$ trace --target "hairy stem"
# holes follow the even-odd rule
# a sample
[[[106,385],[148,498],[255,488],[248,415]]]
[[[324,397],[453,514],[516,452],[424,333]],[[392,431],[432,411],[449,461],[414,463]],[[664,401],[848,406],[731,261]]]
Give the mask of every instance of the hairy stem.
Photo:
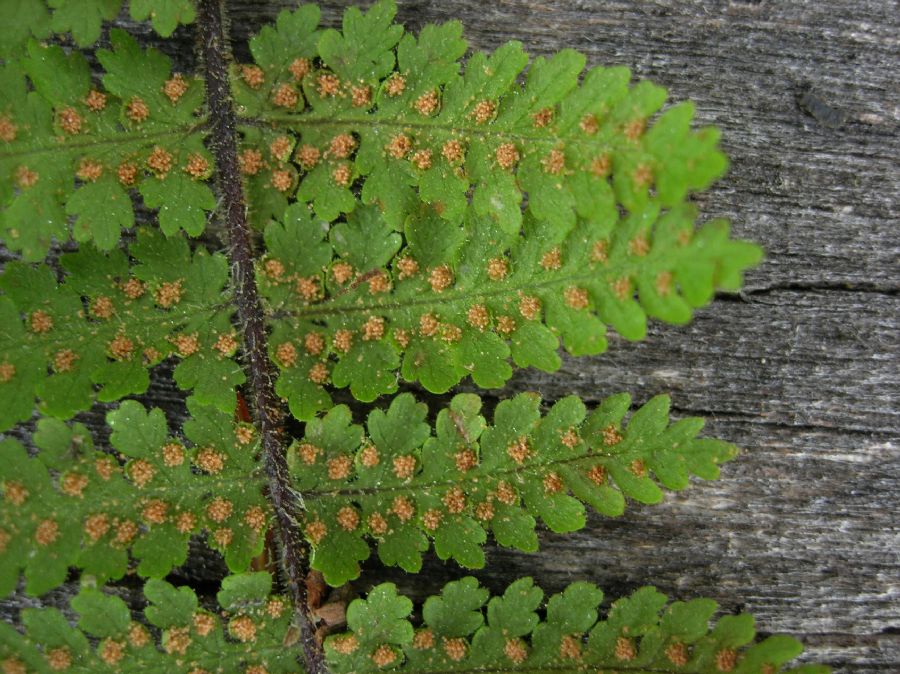
[[[296,504],[289,485],[283,433],[283,413],[274,389],[272,367],[267,354],[267,339],[264,319],[254,275],[251,235],[245,214],[245,204],[237,156],[236,118],[232,102],[227,66],[228,47],[224,36],[223,9],[220,0],[199,0],[198,23],[201,50],[205,66],[205,78],[210,124],[210,145],[216,159],[218,184],[221,200],[221,212],[228,234],[236,307],[242,329],[250,389],[249,405],[260,432],[268,484],[268,496],[276,516],[282,550],[282,561],[289,589],[295,605],[308,674],[321,674],[325,671],[323,651],[316,641],[308,610],[305,576],[304,541],[294,516]]]

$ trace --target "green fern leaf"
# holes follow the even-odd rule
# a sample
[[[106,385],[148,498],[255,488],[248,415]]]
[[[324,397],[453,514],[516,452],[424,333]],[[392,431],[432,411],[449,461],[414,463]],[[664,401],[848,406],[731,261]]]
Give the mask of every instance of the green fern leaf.
[[[89,47],[98,41],[103,23],[115,19],[118,15],[122,6],[122,0],[9,0],[0,7],[0,56],[16,55],[25,45],[31,36],[38,39],[46,38],[51,31],[55,33],[70,33],[76,45],[81,48]],[[131,0],[129,6],[132,19],[140,21],[150,18],[155,31],[162,37],[169,37],[179,25],[193,23],[196,14],[193,0]]]
[[[201,607],[193,590],[154,579],[144,585],[144,594],[148,602],[144,611],[145,622],[132,621],[131,612],[120,598],[103,592],[85,581],[70,605],[79,615],[77,628],[71,627],[62,612],[55,608],[22,610],[23,635],[8,624],[0,624],[0,660],[7,671],[34,671],[43,674],[63,670],[77,674],[94,674],[98,672],[174,672],[178,674],[201,671],[266,672],[277,674],[302,671],[289,647],[292,643],[291,612],[286,598],[270,593],[271,579],[267,574],[241,574],[224,578],[219,596],[222,610],[220,614]],[[157,629],[152,633],[147,623]]]
[[[252,67],[235,70],[234,96],[240,111],[245,114],[253,115],[273,104],[272,100],[282,85],[288,86],[279,100],[285,102],[292,98],[289,92],[297,93],[293,87],[306,73],[317,54],[316,49],[320,34],[317,28],[320,17],[320,11],[317,5],[306,4],[293,11],[282,11],[278,16],[274,25],[266,25],[249,42],[250,51],[259,70]]]
[[[224,302],[228,268],[223,255],[209,255],[199,247],[192,255],[188,243],[179,237],[167,239],[154,231],[140,229],[129,251],[135,262],[131,268],[123,251],[99,252],[90,247],[61,256],[61,266],[67,273],[60,284],[49,265],[32,266],[17,262],[8,264],[0,281],[0,416],[0,431],[30,417],[35,395],[41,399],[42,412],[65,419],[90,406],[94,396],[105,403],[145,391],[149,383],[148,370],[171,353],[180,359],[175,375],[182,388],[192,388],[200,401],[227,411],[235,409],[234,386],[245,380],[241,369],[231,358],[239,346],[229,319],[233,309]]]
[[[128,551],[139,561],[136,571],[142,576],[161,577],[186,560],[188,537],[206,529],[211,547],[222,551],[230,570],[245,571],[262,547],[270,510],[262,494],[263,478],[254,457],[255,441],[250,427],[234,423],[228,414],[203,406],[192,398],[187,401],[192,416],[184,425],[184,432],[193,448],[170,436],[165,417],[159,409],[147,410],[137,402],[127,400],[107,415],[111,444],[126,461],[121,467],[112,455],[96,451],[86,428],[80,424],[68,425],[56,419],[39,419],[34,439],[41,452],[30,458],[16,440],[3,440],[0,476],[4,498],[0,511],[0,593],[7,594],[16,586],[20,570],[24,568],[27,592],[40,595],[64,581],[69,566],[77,566],[100,580],[121,578],[128,568]]]
[[[193,0],[130,0],[129,6],[131,17],[139,22],[150,18],[154,29],[161,37],[170,37],[179,25],[185,25],[193,23],[196,17],[195,4]]]
[[[20,63],[8,62],[0,75],[0,125],[3,143],[0,152],[0,228],[10,249],[20,251],[27,262],[41,260],[54,239],[61,242],[69,238],[67,215],[76,216],[71,237],[78,242],[93,240],[103,251],[114,248],[121,230],[135,223],[129,189],[137,189],[151,208],[159,208],[160,227],[169,235],[182,229],[195,236],[205,227],[205,212],[215,207],[214,195],[204,181],[211,175],[212,158],[204,147],[197,114],[204,100],[201,83],[171,73],[170,59],[154,49],[143,49],[125,32],[113,29],[110,36],[112,50],[98,50],[97,57],[106,70],[102,78],[105,91],[92,87],[87,61],[78,51],[67,54],[58,46],[30,42]],[[29,82],[35,92],[25,93]]]
[[[584,70],[584,57],[571,50],[531,63],[523,85],[517,80],[529,61],[518,42],[503,46],[492,55],[473,54],[462,73],[458,59],[466,49],[458,23],[426,27],[418,40],[391,24],[395,3],[383,0],[364,13],[354,8],[346,13],[343,30],[317,31],[318,10],[308,7],[280,14],[278,28],[259,35],[251,45],[257,64],[236,68],[234,86],[245,113],[271,123],[246,127],[242,158],[252,219],[258,226],[292,230],[295,241],[330,241],[336,258],[328,266],[318,258],[300,273],[285,273],[285,262],[297,254],[272,239],[259,281],[274,313],[273,329],[288,353],[279,389],[303,420],[328,403],[322,384],[346,387],[361,401],[397,390],[396,374],[442,393],[469,374],[479,387],[502,387],[515,365],[552,371],[560,367],[559,341],[575,356],[605,351],[606,324],[632,340],[645,336],[647,316],[681,324],[718,289],[739,289],[742,271],[759,262],[760,250],[751,244],[729,240],[727,223],[716,221],[695,227],[696,212],[685,200],[690,192],[707,187],[727,166],[714,129],[691,130],[693,108],[688,102],[662,110],[667,92],[647,81],[629,87],[630,73],[622,68]],[[316,217],[281,212],[292,196],[312,206]]]
[[[460,62],[467,48],[459,22],[425,27],[417,37],[394,24],[395,1],[345,11],[341,29],[319,28],[320,10],[311,4],[284,13],[249,42],[254,64],[230,66],[231,91],[205,102],[201,80],[173,72],[169,58],[113,28],[93,67],[79,52],[41,41],[65,31],[79,47],[94,43],[122,0],[12,0],[0,8],[0,233],[15,257],[0,274],[0,433],[37,415],[30,440],[0,439],[0,593],[47,594],[78,569],[82,588],[70,603],[78,622],[56,609],[24,609],[19,628],[0,624],[0,668],[5,672],[296,672],[301,649],[308,669],[338,672],[662,672],[772,674],[802,651],[797,640],[776,636],[757,642],[752,616],[725,616],[709,629],[717,605],[709,599],[673,603],[649,586],[599,612],[603,593],[588,583],[575,583],[549,600],[525,577],[494,598],[471,577],[455,581],[424,603],[418,628],[409,621],[413,603],[387,583],[346,607],[348,634],[324,637],[312,574],[302,590],[307,565],[336,587],[356,578],[374,546],[382,562],[416,573],[428,548],[466,568],[482,568],[489,532],[501,546],[536,551],[538,520],[555,533],[584,528],[587,504],[606,517],[622,515],[627,500],[653,505],[697,477],[713,480],[738,450],[726,442],[700,437],[702,419],[669,420],[669,398],[657,396],[632,413],[629,395],[611,396],[590,411],[573,395],[543,409],[537,393],[500,401],[489,424],[478,396],[460,393],[434,417],[408,392],[355,424],[349,406],[333,404],[330,388],[346,388],[360,402],[398,392],[401,379],[443,394],[467,376],[480,388],[502,388],[516,367],[560,368],[560,344],[573,356],[603,353],[608,325],[631,341],[645,337],[648,317],[682,325],[720,289],[734,292],[762,254],[755,244],[730,239],[727,221],[700,222],[690,198],[727,170],[716,128],[692,129],[693,104],[666,105],[666,90],[619,68],[593,68],[573,49],[531,61],[517,41]],[[244,194],[222,189],[224,213],[244,208],[266,243],[250,279],[242,220],[231,221],[231,259],[187,239],[200,236],[217,203],[208,183],[214,171],[210,146],[234,169],[234,141]],[[97,446],[84,424],[66,421],[86,409],[147,391],[152,368],[171,358],[175,384],[190,393],[183,427],[171,431],[163,412],[130,399],[105,409],[109,443]],[[162,580],[185,560],[194,535],[222,555],[231,575],[222,580],[216,612],[191,590]],[[194,0],[132,0],[129,11],[165,37],[196,18]],[[295,607],[274,591],[268,565],[267,527],[278,520]],[[144,618],[98,584],[135,574],[143,580]],[[281,435],[294,428],[274,408],[263,349],[279,371],[273,389],[303,426],[280,465]],[[213,18],[200,26],[208,77],[227,69]],[[260,440],[236,394],[246,375],[235,359],[243,330]],[[160,227],[134,229],[136,196]],[[238,111],[240,140],[219,103]],[[790,671],[818,674],[828,670],[810,665]]]
[[[51,26],[54,33],[70,33],[76,44],[80,47],[86,47],[95,43],[100,37],[102,22],[114,19],[118,14],[122,4],[122,0],[47,0],[47,4],[54,10],[52,15]]]
[[[391,24],[397,10],[393,3],[379,3],[364,14],[359,8],[351,7],[344,13],[342,31],[330,30],[324,31],[319,40],[318,46],[319,54],[341,78],[352,81],[382,78],[392,71],[395,60],[393,50],[403,32],[402,26]]]
[[[381,560],[416,573],[421,567],[421,556],[430,538],[440,559],[453,558],[464,567],[479,568],[484,565],[483,545],[490,530],[499,544],[529,551],[537,550],[536,521],[539,517],[554,532],[571,532],[585,526],[585,502],[607,517],[623,514],[625,497],[651,505],[664,499],[661,487],[677,490],[687,487],[691,473],[710,480],[718,476],[718,465],[736,456],[736,448],[724,442],[696,437],[704,423],[692,417],[669,424],[667,396],[657,396],[623,422],[631,401],[626,394],[606,399],[589,415],[580,399],[568,396],[555,404],[542,417],[539,396],[525,393],[498,404],[490,427],[480,413],[479,397],[461,393],[437,417],[434,434],[426,421],[428,408],[407,393],[397,396],[386,411],[372,410],[365,427],[353,424],[349,409],[340,404],[307,424],[305,437],[292,445],[288,458],[295,489],[302,495],[306,508],[303,525],[313,548],[312,567],[322,571],[328,584],[340,585],[359,576],[359,562],[369,557],[368,537],[377,545]]]
[[[122,229],[134,227],[134,215],[130,198],[114,178],[107,175],[96,182],[86,184],[72,195],[66,204],[66,214],[78,216],[73,224],[72,238],[76,241],[83,242],[93,240],[100,250],[111,250],[118,243]]]
[[[96,637],[108,637],[124,633],[127,629],[131,620],[130,612],[124,601],[118,597],[105,594],[96,588],[84,587],[71,602],[72,608],[79,613],[78,627],[85,632]]]
[[[829,668],[807,665],[790,669],[780,669],[803,651],[800,642],[788,636],[771,636],[754,643],[756,635],[752,615],[724,616],[710,630],[709,625],[717,604],[707,599],[671,603],[652,587],[641,588],[630,596],[614,602],[607,616],[598,620],[598,606],[604,594],[590,583],[575,583],[547,601],[545,618],[538,614],[544,594],[526,577],[511,584],[502,596],[490,598],[473,577],[446,584],[440,597],[429,597],[422,610],[422,626],[415,630],[408,620],[413,604],[388,583],[374,587],[367,598],[355,600],[347,610],[349,632],[327,638],[326,651],[332,671],[338,674],[360,674],[384,670],[421,673],[495,671],[537,674],[544,672],[625,671],[706,674],[729,672],[764,674],[775,670],[807,674],[825,674]]]
[[[689,321],[694,309],[711,301],[715,288],[739,289],[742,271],[760,261],[758,246],[729,238],[727,222],[713,221],[695,229],[695,208],[684,204],[662,214],[655,206],[613,224],[582,222],[568,233],[527,217],[523,233],[506,234],[490,221],[470,213],[462,225],[452,225],[430,211],[408,219],[402,236],[392,230],[374,207],[359,206],[342,222],[329,226],[297,204],[266,228],[269,249],[257,277],[273,317],[273,348],[294,356],[275,359],[292,385],[281,385],[299,419],[306,420],[317,406],[296,403],[301,392],[308,395],[329,380],[337,387],[349,386],[354,396],[366,402],[396,390],[398,372],[407,381],[418,381],[431,392],[445,392],[468,374],[481,387],[501,387],[511,375],[510,358],[515,365],[553,371],[560,367],[559,341],[575,356],[604,352],[606,324],[630,339],[644,338],[648,316],[679,324]],[[293,243],[315,244],[314,256],[302,260]],[[326,236],[335,257],[327,264]]]
[[[6,58],[19,55],[31,37],[39,40],[46,38],[50,31],[51,17],[43,0],[11,0],[0,4],[0,57]]]
[[[478,214],[494,218],[505,232],[518,232],[523,191],[528,194],[528,210],[539,220],[568,231],[579,217],[594,219],[613,214],[616,202],[635,213],[655,203],[669,208],[681,202],[689,191],[704,189],[728,164],[716,147],[718,133],[712,130],[690,131],[689,124],[694,109],[688,104],[673,107],[659,118],[659,129],[646,130],[648,120],[665,104],[666,90],[644,81],[629,89],[630,72],[623,68],[593,68],[580,79],[586,61],[579,53],[566,49],[550,59],[537,58],[521,86],[517,79],[529,63],[520,43],[511,42],[490,55],[478,52],[469,58],[462,76],[457,60],[465,50],[458,23],[428,28],[418,41],[407,36],[396,50],[403,28],[389,24],[397,9],[392,1],[377,2],[365,15],[354,7],[345,13],[343,34],[331,29],[321,33],[316,50],[326,68],[302,72],[303,96],[282,97],[252,112],[299,135],[296,162],[304,173],[296,196],[313,201],[318,214],[329,221],[355,207],[347,187],[361,176],[363,200],[381,205],[390,224],[399,230],[413,210],[414,192],[452,224],[462,221],[469,189],[474,187],[473,206]],[[312,12],[297,43],[281,42],[299,58],[310,60],[308,35],[315,35]]]

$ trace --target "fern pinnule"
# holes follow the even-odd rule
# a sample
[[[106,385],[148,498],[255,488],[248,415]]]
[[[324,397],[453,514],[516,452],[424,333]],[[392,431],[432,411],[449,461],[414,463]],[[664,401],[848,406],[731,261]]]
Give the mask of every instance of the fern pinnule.
[[[462,672],[580,673],[585,671],[714,674],[769,674],[780,670],[801,674],[824,674],[828,668],[810,665],[784,670],[780,667],[801,653],[801,643],[787,636],[770,636],[757,642],[753,617],[747,614],[723,616],[710,630],[709,624],[718,607],[712,599],[671,602],[652,587],[642,587],[629,596],[614,601],[606,616],[600,619],[598,608],[604,594],[591,583],[575,582],[543,604],[544,593],[527,577],[513,582],[502,595],[493,596],[471,576],[446,584],[441,595],[428,598],[422,608],[422,626],[415,629],[408,620],[413,604],[388,582],[372,589],[366,598],[353,601],[347,610],[348,632],[330,637],[325,646],[333,671],[342,674],[377,672],[390,665],[392,671],[415,673]]]
[[[716,288],[738,289],[743,270],[757,263],[761,251],[753,244],[729,239],[727,223],[717,220],[695,228],[695,208],[684,204],[661,214],[656,206],[615,223],[581,222],[569,232],[529,218],[522,233],[507,234],[488,219],[472,213],[458,226],[444,221],[428,208],[409,218],[402,233],[392,231],[375,207],[359,206],[341,223],[328,226],[302,205],[294,205],[265,229],[266,256],[259,265],[258,282],[271,314],[273,349],[287,343],[295,358],[273,358],[281,370],[277,392],[288,400],[293,414],[302,421],[330,405],[324,382],[349,389],[355,398],[366,401],[397,390],[398,378],[419,382],[431,392],[445,392],[468,375],[480,388],[501,388],[512,374],[512,365],[554,371],[560,367],[559,343],[575,356],[605,352],[607,324],[631,340],[645,337],[648,316],[674,323],[687,323],[695,309],[710,301]]]
[[[272,593],[272,578],[267,572],[237,574],[225,577],[217,597],[219,610],[211,611],[201,605],[194,591],[186,587],[176,587],[163,580],[151,579],[144,584],[143,592],[147,602],[141,620],[133,619],[129,607],[120,597],[100,591],[88,578],[70,603],[78,617],[77,627],[70,625],[65,615],[57,608],[27,608],[22,611],[23,634],[6,624],[0,624],[0,664],[6,672],[38,672],[42,674],[63,671],[75,674],[96,674],[100,672],[170,672],[181,674],[220,671],[248,674],[278,674],[303,671],[290,651],[292,640],[291,614],[288,598]]]
[[[135,569],[139,576],[161,578],[186,561],[189,537],[206,532],[209,546],[222,552],[229,568],[235,572],[247,571],[252,559],[260,553],[272,511],[262,492],[264,481],[255,458],[259,441],[251,427],[232,421],[231,416],[188,398],[189,417],[182,428],[189,443],[170,435],[161,409],[147,410],[136,401],[126,401],[107,414],[111,444],[118,454],[97,451],[88,430],[80,423],[70,425],[53,418],[39,419],[33,439],[40,451],[30,458],[17,440],[2,440],[0,475],[5,502],[0,511],[0,536],[4,543],[0,561],[0,595],[8,594],[16,586],[20,571],[24,570],[26,592],[39,596],[65,581],[70,565],[101,581],[121,579],[129,568],[129,553],[137,562]]]
[[[681,203],[689,192],[705,188],[728,164],[717,147],[718,133],[715,129],[689,130],[694,108],[689,102],[671,107],[651,126],[649,122],[665,103],[666,90],[646,81],[629,88],[630,72],[624,68],[594,68],[584,73],[585,57],[570,49],[531,63],[523,85],[518,79],[529,63],[520,43],[510,42],[489,55],[477,51],[468,59],[463,73],[459,60],[466,50],[459,21],[424,28],[418,39],[391,22],[397,9],[393,2],[379,2],[365,14],[354,8],[345,15],[344,32],[317,29],[318,10],[308,5],[279,17],[278,25],[250,41],[258,75],[248,80],[246,67],[235,71],[235,95],[247,115],[272,123],[270,130],[253,132],[247,139],[247,149],[268,156],[268,143],[280,133],[298,148],[293,164],[282,157],[273,157],[273,169],[300,173],[296,197],[313,203],[318,215],[327,221],[357,208],[350,184],[359,176],[363,202],[377,204],[391,227],[401,229],[421,198],[450,223],[460,223],[470,204],[477,214],[494,220],[503,231],[514,233],[521,227],[523,192],[528,194],[527,212],[563,230],[571,229],[577,219],[616,220],[616,203],[634,213],[654,203],[667,208]],[[267,190],[292,194],[293,185],[257,180],[250,186],[251,202],[263,209],[252,218],[263,225],[274,196],[261,194]],[[335,179],[341,169],[349,171],[350,179]],[[289,102],[277,94],[286,90],[293,92]],[[300,61],[308,67],[291,68]]]
[[[321,571],[329,584],[339,586],[359,576],[358,562],[370,556],[368,538],[377,546],[381,562],[418,573],[430,538],[440,559],[454,558],[463,567],[480,568],[486,563],[483,548],[490,530],[499,544],[527,551],[537,551],[536,517],[556,532],[572,532],[585,526],[585,503],[607,517],[623,514],[626,496],[647,505],[660,502],[664,495],[657,482],[667,489],[685,489],[691,474],[707,479],[717,478],[720,464],[733,458],[738,450],[726,442],[696,437],[703,425],[701,419],[689,418],[668,425],[668,397],[655,397],[624,422],[631,398],[624,394],[603,400],[590,414],[574,395],[560,400],[542,415],[537,394],[522,394],[498,404],[491,426],[480,413],[481,399],[473,394],[459,394],[437,416],[434,431],[426,421],[427,407],[407,392],[394,398],[389,408],[370,412],[365,429],[353,423],[349,408],[340,405],[307,424],[305,436],[295,441],[288,454],[294,488],[302,495],[305,506],[302,525],[312,546],[311,566]]]
[[[104,22],[115,20],[123,6],[123,0],[24,0],[24,2],[0,4],[0,58],[16,57],[32,39],[43,40],[54,34],[59,38],[67,39],[67,32],[78,47],[83,48],[89,47],[99,40]],[[130,0],[127,4],[130,17],[139,22],[149,19],[156,33],[165,38],[170,37],[179,26],[192,23],[196,17],[195,0]]]
[[[135,222],[131,192],[139,192],[146,206],[158,210],[159,227],[169,236],[182,230],[195,237],[205,229],[206,213],[216,205],[213,193],[205,181],[212,175],[212,158],[205,145],[199,114],[204,99],[201,85],[195,80],[172,72],[170,59],[155,49],[142,49],[130,35],[120,30],[110,32],[112,50],[99,49],[96,56],[105,69],[101,86],[93,82],[87,59],[78,51],[67,53],[59,46],[29,42],[24,58],[0,66],[0,125],[4,130],[0,152],[0,229],[9,248],[20,252],[27,262],[43,259],[52,241],[94,242],[101,250],[111,250],[119,241],[122,229],[133,227]]]
[[[208,254],[201,246],[192,251],[182,236],[166,238],[155,230],[140,228],[129,250],[132,262],[123,250],[100,252],[90,246],[61,256],[62,281],[58,283],[54,270],[47,264],[32,266],[18,261],[7,264],[0,281],[0,362],[5,366],[0,394],[0,431],[31,418],[36,396],[44,413],[64,419],[90,407],[95,399],[107,403],[132,394],[144,393],[149,385],[149,371],[170,355],[178,360],[174,378],[183,389],[191,388],[199,401],[233,411],[235,402],[234,386],[244,382],[244,374],[234,359],[240,340],[231,323],[232,307],[227,303],[227,260],[220,254]]]

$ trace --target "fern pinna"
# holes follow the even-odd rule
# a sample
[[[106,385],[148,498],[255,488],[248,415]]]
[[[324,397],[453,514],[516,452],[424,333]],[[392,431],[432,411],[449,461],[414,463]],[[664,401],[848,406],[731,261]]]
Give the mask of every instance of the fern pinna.
[[[585,505],[613,518],[632,500],[652,505],[696,476],[712,480],[737,450],[726,442],[700,437],[701,419],[670,420],[665,395],[633,411],[627,394],[610,396],[590,410],[575,396],[544,405],[537,394],[521,393],[486,413],[477,394],[459,393],[430,413],[415,391],[444,394],[466,378],[481,388],[501,388],[516,367],[559,368],[559,345],[574,356],[604,352],[607,325],[631,340],[645,337],[647,317],[682,324],[719,289],[737,290],[743,273],[761,258],[757,245],[730,239],[726,221],[700,222],[691,198],[726,169],[715,128],[693,130],[690,102],[664,108],[666,91],[619,68],[585,68],[585,58],[572,50],[530,62],[518,42],[468,57],[457,21],[405,34],[390,0],[345,12],[342,30],[322,29],[313,4],[283,13],[249,42],[253,63],[231,64],[217,0],[134,0],[131,18],[149,19],[162,37],[195,21],[203,71],[175,73],[168,58],[120,30],[102,27],[121,10],[121,1],[23,0],[0,9],[0,230],[8,255],[0,281],[0,592],[44,595],[79,573],[71,610],[26,608],[19,624],[0,627],[2,672],[335,672],[777,672],[801,651],[796,639],[772,636],[757,642],[750,615],[720,617],[711,600],[673,601],[647,586],[601,610],[602,592],[581,582],[548,599],[525,577],[494,598],[470,576],[449,584],[414,615],[411,602],[386,583],[346,606],[346,627],[320,624],[306,582],[316,570],[334,587],[353,581],[374,550],[383,563],[416,573],[427,550],[472,570],[483,566],[489,532],[498,545],[536,551],[536,522],[563,533],[585,526]],[[221,553],[229,572],[216,597],[217,605],[163,579],[186,560],[192,536]],[[136,400],[168,366],[187,397],[185,422],[174,427],[163,411]],[[130,573],[142,578],[146,609],[134,616],[113,584]],[[85,426],[90,411],[105,413],[107,430]],[[337,389],[374,408],[333,403]],[[251,416],[239,415],[241,388]]]

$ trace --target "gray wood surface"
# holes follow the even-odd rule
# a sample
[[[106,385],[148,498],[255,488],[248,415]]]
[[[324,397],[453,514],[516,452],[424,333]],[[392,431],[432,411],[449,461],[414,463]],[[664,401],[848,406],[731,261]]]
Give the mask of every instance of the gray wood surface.
[[[399,17],[412,31],[429,22],[461,18],[472,49],[492,49],[509,39],[521,40],[534,56],[573,46],[587,53],[589,64],[620,64],[669,88],[672,100],[694,99],[700,121],[719,125],[733,167],[702,199],[705,216],[730,218],[738,235],[761,242],[768,254],[764,264],[749,275],[742,295],[721,297],[686,327],[653,326],[647,341],[633,344],[613,337],[608,354],[593,359],[567,359],[559,373],[520,372],[499,396],[534,389],[550,401],[574,391],[591,401],[627,389],[639,404],[661,391],[673,394],[674,414],[707,416],[709,433],[733,441],[745,450],[716,483],[700,483],[654,507],[631,506],[617,521],[591,516],[587,529],[573,536],[541,532],[542,551],[534,556],[491,548],[487,568],[475,574],[496,591],[520,575],[531,575],[549,592],[577,579],[594,581],[613,598],[647,583],[680,600],[702,594],[716,598],[727,613],[741,608],[756,613],[762,631],[793,633],[807,644],[806,660],[832,664],[838,672],[900,672],[900,524],[896,502],[900,492],[898,331],[900,320],[897,217],[900,108],[897,3],[878,0],[836,2],[650,2],[401,0]],[[430,557],[423,575],[414,577],[370,563],[358,589],[389,578],[420,599],[465,571]],[[246,38],[291,3],[230,0],[235,52],[245,53]],[[221,566],[198,552],[177,576],[208,592]],[[186,66],[192,62],[192,32],[181,28],[175,41],[162,47]],[[181,396],[161,380],[146,398],[175,411]],[[22,604],[57,603],[73,589],[69,586],[39,601],[20,597],[0,603],[3,617]],[[345,2],[325,2],[322,22],[337,27]],[[138,604],[135,584],[123,583],[120,590]]]

